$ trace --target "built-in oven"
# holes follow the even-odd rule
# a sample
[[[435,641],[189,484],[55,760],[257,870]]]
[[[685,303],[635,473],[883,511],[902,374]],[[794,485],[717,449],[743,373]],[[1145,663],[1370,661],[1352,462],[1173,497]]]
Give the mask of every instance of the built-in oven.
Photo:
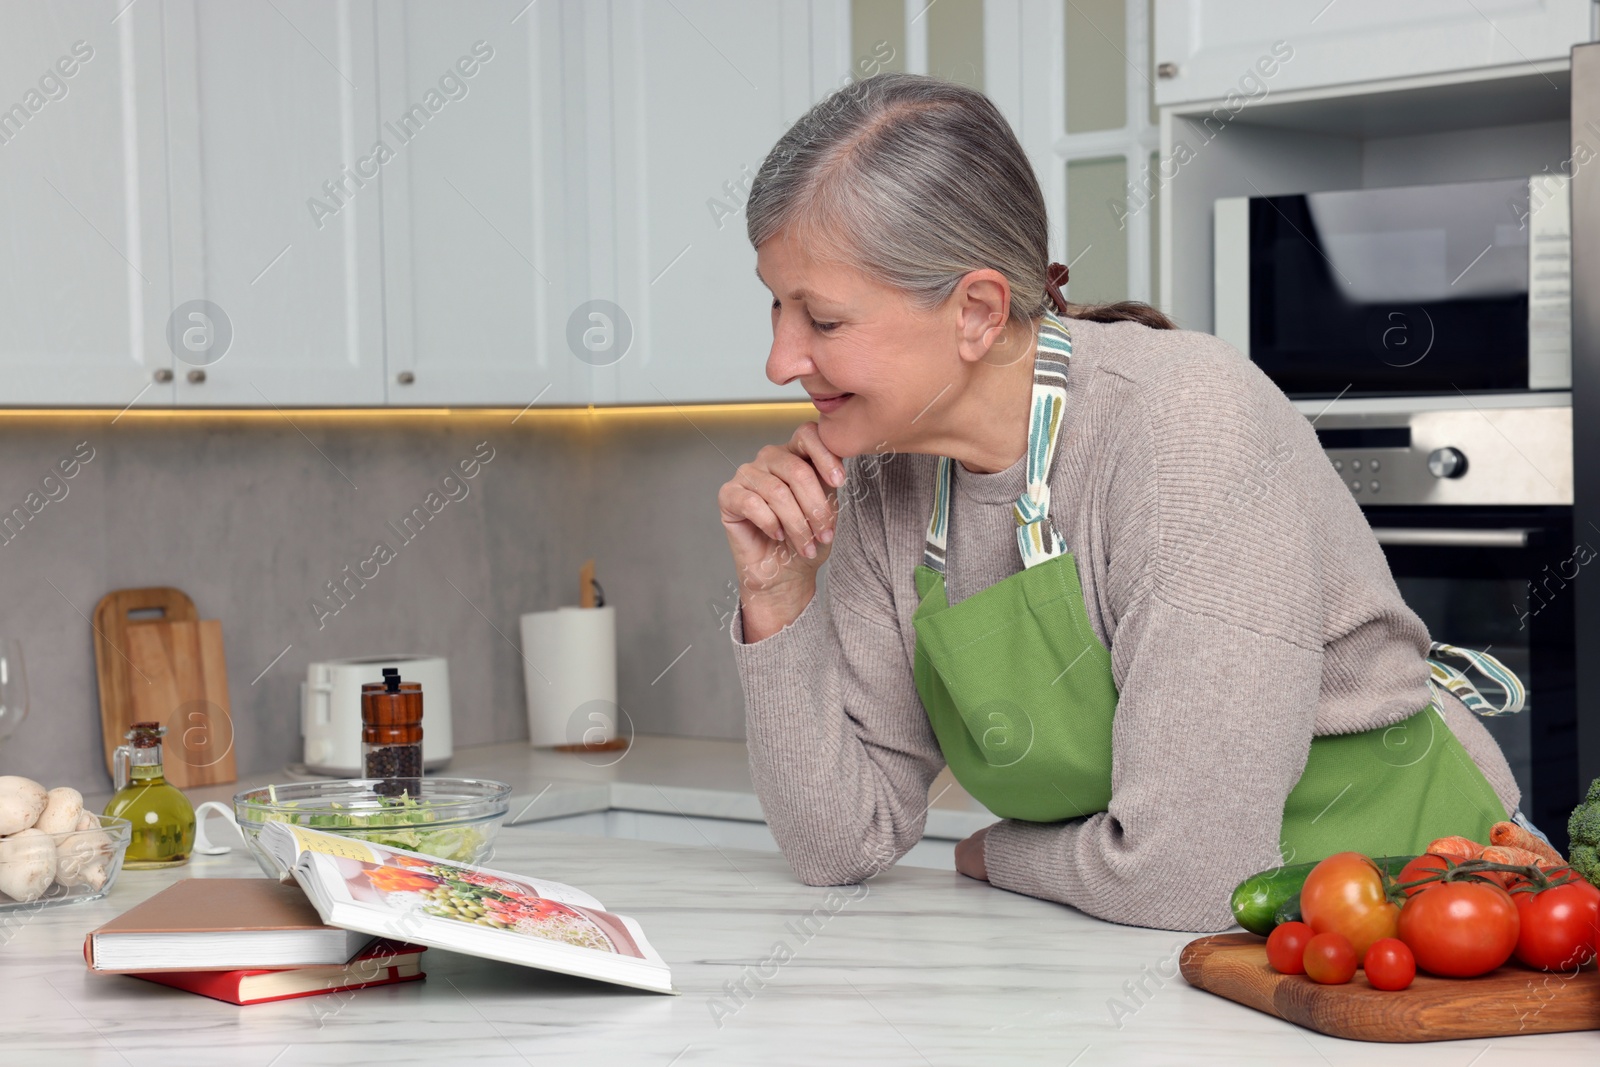
[[[1214,208],[1215,332],[1247,355],[1290,397],[1408,395],[1569,390],[1572,382],[1570,192],[1566,175],[1545,174],[1529,178],[1219,199]]]
[[[1385,553],[1402,596],[1424,621],[1433,640],[1485,651],[1503,661],[1527,684],[1528,702],[1520,714],[1481,719],[1504,751],[1523,794],[1522,811],[1561,848],[1566,848],[1566,817],[1578,799],[1577,701],[1575,684],[1574,579],[1596,554],[1588,543],[1600,544],[1600,531],[1574,539],[1573,521],[1572,409],[1562,395],[1511,394],[1491,397],[1297,402],[1312,421],[1328,458],[1361,506]],[[1492,685],[1473,676],[1492,700],[1499,695]]]

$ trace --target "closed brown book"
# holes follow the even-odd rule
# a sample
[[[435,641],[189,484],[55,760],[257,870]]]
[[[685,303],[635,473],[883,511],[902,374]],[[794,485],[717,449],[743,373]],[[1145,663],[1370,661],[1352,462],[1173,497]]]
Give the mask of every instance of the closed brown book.
[[[221,879],[188,878],[170,886],[85,936],[84,954],[90,969],[104,973],[130,973],[184,970],[227,970],[345,964],[370,942],[373,936],[323,924],[301,888],[265,878]]]

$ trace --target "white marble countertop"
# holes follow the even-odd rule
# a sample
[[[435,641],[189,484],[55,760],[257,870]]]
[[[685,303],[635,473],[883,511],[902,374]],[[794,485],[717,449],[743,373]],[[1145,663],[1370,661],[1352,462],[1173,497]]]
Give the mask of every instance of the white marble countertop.
[[[246,877],[259,873],[246,853],[196,858],[184,868],[124,873],[106,900],[9,916],[0,953],[7,995],[0,999],[0,1058],[7,1066],[117,1064],[131,1067],[344,1065],[719,1064],[1080,1064],[1406,1064],[1410,1067],[1487,1067],[1514,1062],[1594,1064],[1600,1038],[1591,1033],[1407,1046],[1377,1046],[1325,1038],[1189,988],[1175,974],[1176,952],[1190,935],[1114,926],[1060,906],[994,888],[951,872],[897,866],[857,887],[819,888],[798,884],[779,854],[554,834],[524,826],[505,828],[497,842],[495,866],[573,882],[639,922],[672,969],[678,996],[644,993],[430,949],[423,957],[426,981],[241,1008],[122,976],[90,974],[80,956],[85,933],[180,877]],[[1114,1019],[1114,997],[1130,1008]],[[1132,1001],[1136,981],[1148,992]]]
[[[854,888],[802,886],[779,854],[538,831],[530,822],[544,803],[589,789],[660,785],[678,804],[678,789],[737,795],[740,771],[692,766],[673,758],[674,739],[657,739],[607,768],[514,745],[462,754],[449,773],[479,773],[511,781],[534,808],[498,836],[493,866],[570,882],[638,921],[672,969],[678,996],[644,993],[430,949],[423,958],[427,981],[240,1008],[124,976],[95,975],[83,966],[84,934],[179,878],[255,876],[260,872],[243,849],[167,871],[124,873],[103,901],[0,915],[0,1063],[279,1067],[301,1064],[709,1064],[1150,1064],[1405,1064],[1409,1067],[1488,1067],[1515,1062],[1594,1064],[1600,1040],[1594,1032],[1397,1046],[1328,1039],[1190,988],[1176,974],[1176,951],[1194,935],[1117,926],[948,872],[899,865]],[[191,791],[198,801],[239,786]]]

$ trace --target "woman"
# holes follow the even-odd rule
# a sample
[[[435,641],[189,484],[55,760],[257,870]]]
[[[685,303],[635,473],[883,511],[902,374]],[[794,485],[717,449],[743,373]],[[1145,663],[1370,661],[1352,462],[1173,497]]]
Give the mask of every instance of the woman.
[[[1254,365],[1215,337],[1182,331],[1146,305],[1072,306],[1058,298],[1066,269],[1048,262],[1046,207],[1030,165],[1006,122],[981,93],[926,77],[887,73],[844,87],[799,119],[760,167],[745,208],[759,276],[773,294],[769,379],[803,384],[820,412],[785,444],[764,447],[718,493],[741,594],[731,633],[746,701],[751,772],[772,832],[800,880],[813,885],[854,883],[894,862],[921,838],[931,781],[944,765],[1001,820],[957,845],[959,872],[1125,924],[1212,931],[1231,925],[1228,891],[1250,872],[1347,849],[1401,855],[1452,832],[1482,839],[1520,800],[1498,746],[1455,694],[1431,692],[1428,632],[1401,598],[1362,513],[1320,449],[1312,427]],[[817,594],[818,571],[830,557],[825,604]]]

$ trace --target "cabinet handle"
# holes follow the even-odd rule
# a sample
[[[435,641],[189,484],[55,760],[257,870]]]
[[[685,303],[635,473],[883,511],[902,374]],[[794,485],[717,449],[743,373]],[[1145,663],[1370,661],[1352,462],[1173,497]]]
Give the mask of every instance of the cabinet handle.
[[[415,377],[413,371],[402,371],[397,374],[397,383],[403,385],[409,385],[414,383]]]
[[[1176,63],[1168,62],[1162,62],[1157,65],[1156,72],[1158,78],[1165,80],[1176,78],[1179,73],[1179,68]]]
[[[155,370],[152,375],[153,379],[156,383],[168,383],[172,381],[174,376],[172,369],[163,367]]]
[[[206,380],[206,372],[202,369],[191,369],[187,374],[187,379],[190,384],[203,384]]]
[[[1373,527],[1373,531],[1379,544],[1399,546],[1486,548],[1526,548],[1532,531],[1524,528],[1484,529]]]

